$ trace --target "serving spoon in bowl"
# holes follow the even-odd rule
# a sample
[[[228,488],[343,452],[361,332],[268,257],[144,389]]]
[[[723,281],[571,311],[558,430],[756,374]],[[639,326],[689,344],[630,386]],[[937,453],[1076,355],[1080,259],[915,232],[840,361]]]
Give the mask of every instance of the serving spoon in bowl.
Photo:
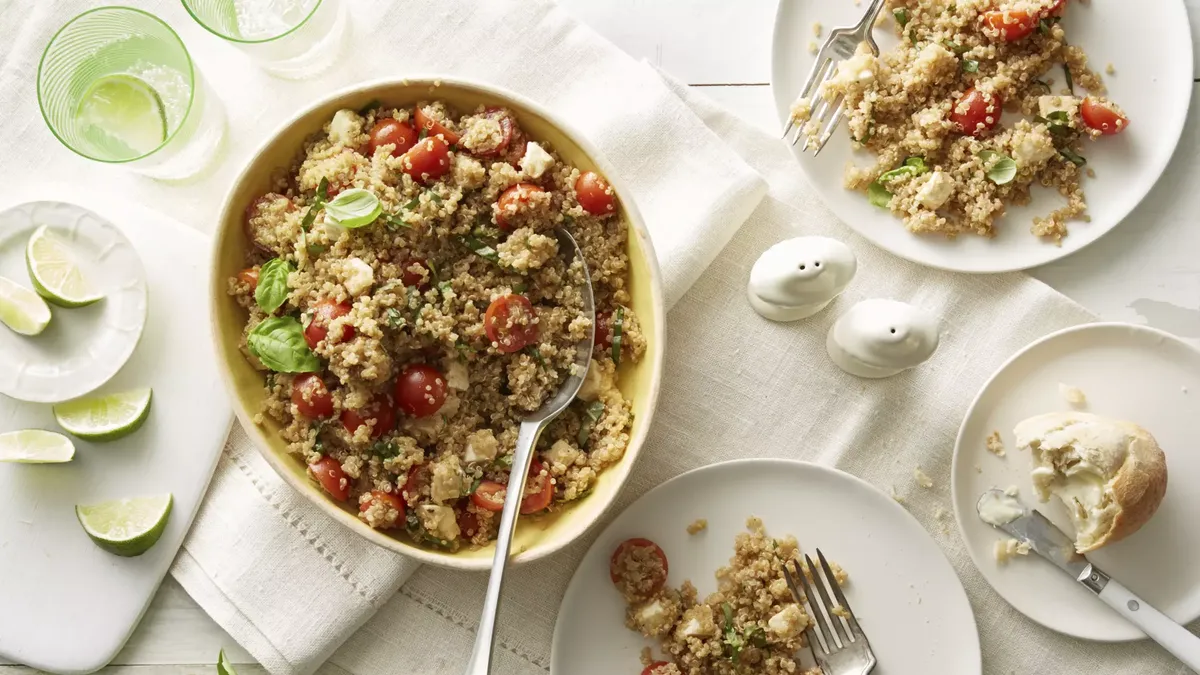
[[[464,675],[488,675],[491,671],[496,622],[513,536],[534,449],[540,435],[549,423],[564,411],[576,396],[582,385],[589,366],[595,338],[595,310],[593,290],[585,259],[574,238],[564,228],[557,228],[556,235],[561,249],[569,250],[581,264],[583,283],[580,288],[584,314],[593,319],[586,339],[577,343],[575,361],[572,369],[555,396],[521,421],[500,522],[484,606],[471,659]]]

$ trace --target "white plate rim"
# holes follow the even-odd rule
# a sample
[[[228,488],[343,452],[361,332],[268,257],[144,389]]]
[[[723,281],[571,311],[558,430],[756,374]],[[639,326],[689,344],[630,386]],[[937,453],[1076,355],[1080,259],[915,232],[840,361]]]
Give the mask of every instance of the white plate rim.
[[[958,475],[968,423],[975,414],[976,408],[995,380],[1001,376],[1010,366],[1030,352],[1049,342],[1077,333],[1116,328],[1144,334],[1169,341],[1192,352],[1200,359],[1200,349],[1168,332],[1148,326],[1123,322],[1107,322],[1099,321],[1072,326],[1055,331],[1029,343],[1004,361],[979,389],[964,415],[957,434],[952,454],[951,475],[951,500],[959,536],[973,564],[992,590],[1016,611],[1037,624],[1061,634],[1093,642],[1118,644],[1148,639],[1139,631],[1126,637],[1099,638],[1094,636],[1064,631],[1062,627],[1049,625],[1026,613],[1009,599],[1007,595],[993,584],[990,577],[983,571],[983,566],[974,548],[968,545],[965,516],[958,507],[959,494],[958,481],[953,478]],[[1199,611],[1196,616],[1186,619],[1185,624],[1200,617]]]
[[[1102,238],[1118,226],[1142,203],[1159,180],[1177,151],[1187,122],[1191,96],[1183,97],[1184,105],[1166,134],[1171,140],[1171,152],[1166,154],[1148,170],[1155,178],[1147,184],[1142,195],[1126,204],[1119,214],[1109,222],[1105,229],[1078,245],[1072,246],[1069,237],[1066,245],[1047,247],[1048,253],[1033,259],[1004,264],[1001,257],[989,258],[994,263],[974,266],[958,265],[947,262],[945,257],[935,254],[920,255],[911,250],[899,249],[880,239],[871,227],[864,227],[853,214],[847,214],[837,201],[828,199],[810,177],[807,162],[801,161],[799,149],[792,148],[792,152],[809,186],[822,202],[843,223],[860,236],[890,253],[913,263],[940,270],[973,274],[994,274],[1026,270],[1054,262],[1084,249]],[[777,4],[772,32],[770,87],[781,129],[787,122],[791,100],[784,96],[781,83],[782,40],[785,29],[784,24],[785,12],[796,11],[788,8],[804,0],[780,0]],[[1183,0],[1179,0],[1171,5],[1176,8],[1178,15],[1173,23],[1182,26],[1188,53],[1180,56],[1188,71],[1187,81],[1195,79],[1195,66],[1193,58],[1195,47],[1191,34],[1187,8]]]
[[[136,266],[133,272],[136,287],[129,290],[140,291],[137,302],[140,306],[137,315],[137,323],[130,332],[132,336],[122,344],[120,351],[103,355],[113,357],[106,367],[98,370],[98,374],[81,386],[69,388],[54,395],[35,394],[21,388],[19,384],[14,390],[0,390],[0,394],[25,402],[51,404],[82,397],[100,388],[117,374],[133,355],[141,341],[148,320],[149,304],[149,286],[144,266],[140,254],[122,230],[107,218],[86,207],[70,201],[53,199],[42,199],[16,203],[0,209],[0,216],[19,211],[26,211],[32,225],[36,226],[34,212],[38,207],[63,209],[74,214],[77,218],[88,217],[101,229],[110,235],[129,252],[131,260]],[[72,311],[51,304],[51,312]]]
[[[971,649],[970,660],[978,665],[975,672],[982,673],[982,653],[977,623],[972,605],[960,578],[946,554],[916,517],[868,481],[846,471],[814,462],[784,458],[758,457],[722,461],[688,470],[665,481],[647,491],[622,509],[600,530],[580,560],[580,567],[596,545],[607,533],[624,513],[649,496],[677,482],[689,479],[698,474],[720,471],[734,466],[755,465],[786,465],[844,479],[880,496],[884,504],[922,532],[932,546],[938,553],[948,572],[955,582],[953,586],[960,600],[966,608],[971,622],[969,633],[974,639],[966,648]],[[557,647],[562,639],[563,623],[562,607],[581,583],[577,566],[560,602],[551,644],[550,670],[552,674],[565,672],[557,661],[561,652]],[[968,673],[959,673],[955,675],[971,675]]]

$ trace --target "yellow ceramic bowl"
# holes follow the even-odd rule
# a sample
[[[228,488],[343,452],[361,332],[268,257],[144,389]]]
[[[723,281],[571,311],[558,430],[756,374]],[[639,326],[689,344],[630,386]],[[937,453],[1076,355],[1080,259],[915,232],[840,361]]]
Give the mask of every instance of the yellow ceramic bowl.
[[[378,545],[434,565],[479,571],[491,566],[493,547],[451,553],[419,547],[403,538],[372,529],[357,518],[357,510],[331,500],[307,475],[301,459],[288,453],[273,420],[257,426],[253,420],[265,395],[263,375],[251,366],[237,348],[247,315],[226,292],[227,280],[244,266],[247,247],[242,222],[247,204],[270,189],[272,173],[290,166],[308,136],[318,131],[341,108],[359,109],[374,99],[390,106],[410,106],[419,100],[440,99],[464,112],[481,104],[504,106],[514,111],[523,129],[534,139],[547,142],[565,160],[583,170],[593,169],[606,177],[618,195],[623,217],[631,224],[629,246],[632,280],[632,304],[648,343],[647,353],[639,364],[622,364],[618,386],[633,405],[634,419],[629,447],[622,461],[602,472],[592,494],[554,516],[522,517],[514,541],[514,563],[533,561],[563,548],[585,532],[610,506],[635,464],[651,422],[659,390],[663,356],[664,313],[659,267],[645,226],[632,201],[627,184],[586,139],[533,102],[494,87],[447,77],[423,77],[365,83],[329,96],[282,125],[254,154],[233,184],[221,212],[212,252],[211,306],[214,341],[237,416],[262,455],[289,484],[338,521]]]

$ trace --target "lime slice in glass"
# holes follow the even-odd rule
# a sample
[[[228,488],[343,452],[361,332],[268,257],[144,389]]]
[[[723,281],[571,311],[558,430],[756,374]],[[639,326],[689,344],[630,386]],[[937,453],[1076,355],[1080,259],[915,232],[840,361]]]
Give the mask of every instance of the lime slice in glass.
[[[93,397],[87,397],[55,405],[53,411],[58,424],[65,430],[78,438],[99,442],[117,440],[137,431],[149,417],[153,390],[145,388],[125,392]]]
[[[144,80],[128,74],[112,74],[97,79],[82,97],[76,109],[76,118],[86,137],[109,155],[111,160],[128,160],[143,156],[157,149],[167,138],[168,126],[163,102],[157,91]]]
[[[51,303],[68,308],[80,307],[94,303],[103,298],[103,294],[90,287],[66,244],[51,233],[46,225],[37,229],[29,241],[26,250],[26,263],[36,292]]]
[[[51,312],[45,301],[34,292],[4,277],[0,277],[0,321],[19,334],[29,336],[37,335],[45,329],[51,320]]]
[[[62,463],[70,461],[74,457],[75,448],[70,440],[60,434],[43,430],[31,429],[0,434],[0,462],[31,463]]]
[[[93,505],[76,505],[76,515],[88,536],[101,548],[116,555],[131,557],[143,554],[158,541],[166,527],[173,501],[172,494],[120,499]]]

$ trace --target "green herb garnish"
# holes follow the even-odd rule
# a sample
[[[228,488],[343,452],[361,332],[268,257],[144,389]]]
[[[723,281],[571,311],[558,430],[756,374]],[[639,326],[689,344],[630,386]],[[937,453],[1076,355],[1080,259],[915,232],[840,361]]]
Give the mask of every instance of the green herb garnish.
[[[405,210],[411,211],[419,206],[419,197],[415,197],[401,207]]]
[[[401,313],[396,308],[388,308],[386,313],[388,325],[392,328],[400,328],[405,324],[405,320]]]
[[[1065,74],[1065,80],[1067,87],[1073,96],[1074,90],[1074,86],[1073,77],[1070,68],[1065,62],[1062,66]]]
[[[388,229],[394,231],[398,229],[412,229],[412,226],[405,222],[396,215],[388,214],[384,214],[382,217]]]
[[[372,445],[369,451],[371,454],[382,459],[388,459],[397,456],[399,452],[399,446],[393,441],[379,441]]]
[[[910,16],[908,10],[904,8],[898,8],[893,11],[893,15],[899,26],[903,29],[910,22]]]
[[[513,457],[510,453],[509,455],[504,455],[499,457],[494,460],[495,465],[501,468],[507,469],[511,469],[513,462]]]
[[[612,317],[610,328],[611,340],[611,352],[615,367],[619,366],[621,357],[621,348],[623,339],[624,317],[624,308],[618,306]]]
[[[301,224],[301,228],[302,232],[308,232],[315,220],[318,213],[324,206],[328,198],[328,179],[323,177],[320,181],[314,197],[314,202],[309,208],[304,217]]]
[[[522,281],[517,283],[513,288],[514,293],[523,294],[528,290],[528,286],[526,282]]]
[[[590,433],[603,414],[605,407],[602,401],[594,401],[588,405],[585,409],[577,439],[578,443],[581,448],[586,448],[590,437]]]
[[[382,206],[376,196],[368,190],[360,188],[353,188],[342,191],[332,200],[325,204],[326,215],[339,225],[350,229],[362,227],[373,223],[382,213]]]
[[[288,275],[296,269],[289,261],[278,258],[274,258],[265,263],[260,269],[258,285],[255,291],[255,299],[258,306],[268,313],[272,313],[282,305],[287,299],[289,290],[288,285]]]
[[[499,256],[497,251],[492,247],[479,240],[476,236],[472,234],[460,238],[460,243],[477,255],[494,263],[499,263]]]
[[[547,368],[546,362],[541,354],[539,349],[535,346],[529,346],[524,349],[525,351],[536,360],[540,368]]]
[[[963,72],[970,73],[977,73],[979,69],[979,62],[971,59],[963,59],[961,62],[961,68]]]
[[[968,51],[968,47],[953,41],[945,41],[943,44],[947,49],[960,56]]]
[[[1065,158],[1078,166],[1082,166],[1086,164],[1086,159],[1069,148],[1067,147],[1059,148],[1059,153]]]
[[[429,194],[430,199],[436,203],[440,203],[443,201],[443,197],[439,194],[433,191],[434,190],[429,190],[427,194]]]
[[[444,296],[451,294],[453,291],[452,283],[449,281],[442,281],[437,284],[438,289],[440,293]]]
[[[1045,17],[1038,20],[1038,31],[1043,35],[1049,35],[1054,24],[1061,20],[1059,17]]]
[[[922,157],[913,156],[906,159],[900,167],[886,172],[868,186],[867,194],[869,203],[881,208],[888,208],[893,195],[884,185],[906,176],[913,177],[921,175],[929,171],[928,167]]]
[[[985,164],[990,166],[987,170],[987,176],[994,184],[1003,185],[1012,181],[1017,172],[1017,165],[1013,159],[990,150],[984,150],[978,154]]]
[[[248,350],[268,368],[276,372],[295,373],[316,372],[321,369],[321,362],[308,346],[305,340],[300,322],[296,318],[289,316],[268,318],[253,328],[247,337]]]

